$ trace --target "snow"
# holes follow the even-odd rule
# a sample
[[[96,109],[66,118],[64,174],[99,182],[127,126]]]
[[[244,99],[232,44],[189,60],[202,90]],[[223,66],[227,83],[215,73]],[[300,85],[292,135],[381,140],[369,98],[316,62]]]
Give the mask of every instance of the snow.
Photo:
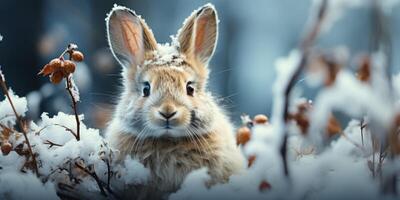
[[[54,187],[60,183],[69,185],[77,191],[81,191],[85,193],[99,192],[99,189],[94,179],[84,172],[73,166],[78,164],[93,172],[105,183],[108,181],[108,171],[107,162],[110,166],[110,170],[114,174],[110,174],[110,182],[115,190],[131,185],[142,184],[146,182],[150,172],[141,164],[128,156],[122,163],[117,162],[118,151],[111,148],[106,141],[100,134],[99,130],[86,127],[83,115],[79,116],[80,122],[81,138],[79,142],[71,132],[76,132],[76,127],[75,116],[60,112],[54,116],[43,113],[39,122],[30,122],[30,131],[28,135],[33,151],[37,155],[36,159],[39,164],[39,172],[41,179],[30,173],[23,173],[19,170],[24,169],[25,157],[19,155],[16,151],[12,151],[7,155],[0,154],[0,199],[15,199],[28,198],[39,199],[57,199],[56,192],[61,189]],[[0,104],[0,123],[11,128],[15,123],[15,118],[7,100],[5,98]],[[10,95],[16,107],[17,111],[22,117],[28,112],[26,97],[19,97],[10,90]],[[13,147],[23,144],[24,140],[20,133],[12,133],[9,140]],[[73,182],[69,177],[74,177],[80,181],[79,184]],[[23,145],[23,149],[27,149],[27,145]],[[0,136],[0,143],[4,140]],[[56,145],[50,146],[49,142]],[[22,189],[24,193],[18,192]]]
[[[383,82],[379,80],[383,74],[376,72],[370,85],[357,80],[355,75],[349,71],[343,69],[338,73],[334,84],[322,90],[313,102],[310,118],[311,124],[309,135],[305,137],[293,128],[284,127],[282,117],[283,91],[288,81],[300,59],[299,51],[292,51],[288,57],[280,59],[276,62],[277,78],[274,86],[275,104],[271,123],[264,125],[257,124],[251,128],[251,140],[242,148],[246,157],[255,156],[256,158],[252,166],[239,174],[231,176],[228,183],[220,184],[207,188],[204,184],[209,178],[206,169],[201,169],[193,172],[187,177],[180,190],[170,196],[170,199],[295,199],[389,199],[393,197],[382,195],[379,178],[375,177],[370,165],[375,166],[376,171],[378,167],[377,154],[374,150],[372,138],[380,133],[372,133],[368,126],[361,128],[361,123],[359,119],[363,119],[363,124],[375,123],[388,127],[393,118],[395,110],[386,95],[376,95],[378,90],[384,94]],[[339,136],[327,143],[326,138],[322,138],[328,118],[333,110],[342,112],[353,118]],[[284,128],[288,132],[288,164],[290,177],[286,177],[283,172],[280,148]],[[384,161],[382,168],[386,177],[398,171],[399,162],[397,158],[393,161]],[[392,79],[394,88],[396,102],[400,102],[399,74]],[[383,59],[376,53],[373,57],[375,63],[374,70],[382,70],[383,63],[379,64]],[[293,106],[307,101],[307,99],[291,96],[290,101]],[[261,192],[258,187],[262,181],[267,181],[272,188]],[[251,120],[245,115],[242,119],[244,125]],[[291,107],[290,112],[295,111],[296,107]],[[364,117],[367,113],[369,117]]]
[[[6,98],[6,96],[4,96],[4,100],[0,102],[0,123],[3,124],[10,124],[14,125],[15,123],[15,116],[11,106]],[[12,100],[16,109],[16,111],[20,116],[24,116],[28,109],[27,105],[27,101],[25,97],[20,97],[14,94],[12,90],[10,89],[9,88],[9,93],[10,97]]]
[[[0,199],[41,199],[45,200],[50,199],[59,199],[59,197],[57,196],[54,184],[50,182],[44,184],[34,175],[30,173],[26,174],[19,172],[12,171],[10,172],[1,172],[0,181]]]
[[[168,197],[173,200],[184,199],[350,199],[395,199],[395,196],[388,196],[382,193],[380,178],[376,174],[380,164],[377,160],[378,154],[372,138],[385,137],[385,131],[374,131],[377,125],[384,128],[391,127],[394,117],[400,109],[400,74],[393,76],[392,83],[385,82],[385,57],[381,52],[372,55],[372,75],[370,83],[360,82],[353,73],[345,68],[339,71],[333,84],[323,88],[312,102],[313,106],[309,113],[310,127],[305,136],[301,134],[295,124],[286,125],[283,119],[284,90],[300,61],[302,54],[299,50],[292,50],[288,56],[277,60],[275,66],[277,77],[274,86],[274,105],[270,123],[251,125],[251,140],[241,148],[247,158],[255,156],[255,162],[248,168],[243,170],[238,174],[232,175],[227,182],[210,186],[205,185],[210,179],[207,168],[201,168],[190,173],[185,179],[180,189]],[[61,112],[53,116],[43,112],[39,120],[29,122],[28,136],[38,163],[39,179],[25,166],[26,158],[15,151],[6,154],[0,154],[0,199],[58,199],[57,192],[64,192],[58,185],[63,184],[70,186],[75,191],[87,194],[101,194],[94,176],[104,185],[110,181],[110,190],[119,191],[148,183],[151,172],[138,161],[129,156],[122,158],[122,162],[118,162],[118,151],[112,148],[98,130],[85,126],[83,114],[79,116],[81,136],[79,141],[75,138],[76,128],[75,116]],[[18,96],[10,89],[10,96],[20,116],[27,116],[28,110],[38,105],[43,97],[49,96],[54,92],[51,85],[42,86],[41,92],[30,93],[27,98]],[[328,30],[334,21],[339,20],[347,8],[360,7],[371,1],[351,0],[330,0],[323,30]],[[178,52],[176,38],[172,38],[172,43],[160,45],[154,53],[156,59],[145,61],[145,64],[163,65],[183,61]],[[339,111],[350,117],[343,131],[331,138],[324,137],[326,124],[332,111]],[[3,97],[0,103],[0,124],[13,128],[16,119],[7,99]],[[397,158],[382,160],[382,173],[384,178],[399,172],[400,160]],[[288,151],[287,159],[290,177],[285,175],[280,149],[284,133],[288,133]],[[289,96],[290,112],[295,112],[298,104],[309,101],[300,94]],[[22,145],[22,150],[28,150],[21,133],[14,132],[8,140],[15,147]],[[383,6],[396,6],[399,0],[385,0]],[[252,124],[248,115],[241,116],[244,125]],[[79,91],[73,82],[73,91],[75,98],[79,101]],[[261,190],[259,185],[263,182],[269,183],[272,187]],[[112,11],[127,8],[115,5]],[[390,84],[393,88],[393,97],[391,95]],[[5,139],[0,137],[0,143]]]

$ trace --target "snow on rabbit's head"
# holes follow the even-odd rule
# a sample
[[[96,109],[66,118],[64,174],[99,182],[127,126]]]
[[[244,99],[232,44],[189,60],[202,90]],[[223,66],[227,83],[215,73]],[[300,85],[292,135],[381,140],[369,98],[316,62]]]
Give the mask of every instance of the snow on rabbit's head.
[[[172,37],[172,43],[161,45],[157,43],[152,32],[143,19],[130,9],[116,5],[109,14],[106,20],[109,45],[115,58],[122,66],[122,70],[124,89],[116,114],[120,119],[125,130],[141,137],[152,137],[167,136],[178,137],[206,133],[214,123],[213,112],[216,107],[212,97],[206,90],[206,86],[209,72],[208,63],[214,52],[217,40],[217,26],[218,20],[216,11],[213,5],[206,4],[193,12],[185,21],[182,28],[178,32],[176,37]]]

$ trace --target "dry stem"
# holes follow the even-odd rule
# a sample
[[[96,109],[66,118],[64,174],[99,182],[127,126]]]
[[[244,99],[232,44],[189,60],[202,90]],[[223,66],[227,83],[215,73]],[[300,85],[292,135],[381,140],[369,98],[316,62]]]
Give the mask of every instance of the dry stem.
[[[67,83],[66,90],[67,90],[71,98],[72,104],[72,108],[74,112],[76,123],[77,129],[76,134],[75,136],[78,141],[80,140],[80,123],[79,116],[77,112],[77,101],[74,96],[72,92],[72,85],[71,80],[72,76],[70,76],[66,78]]]
[[[36,175],[39,176],[38,168],[36,159],[34,154],[29,140],[27,134],[25,127],[22,121],[22,119],[17,112],[12,100],[10,97],[7,86],[5,82],[5,80],[3,80],[3,75],[0,70],[0,84],[3,92],[6,96],[13,111],[16,118],[17,124],[18,124],[20,129],[24,136],[26,143],[27,144],[29,153],[32,159],[33,165],[33,170]]]
[[[283,119],[286,124],[289,120],[289,99],[291,92],[294,87],[296,81],[300,76],[306,65],[311,48],[315,40],[319,33],[322,22],[324,18],[327,7],[327,0],[323,0],[318,12],[317,18],[315,22],[312,26],[311,29],[303,40],[301,44],[302,56],[300,61],[295,71],[289,81],[286,87],[284,95],[284,108]],[[283,162],[284,172],[286,176],[290,176],[289,175],[287,160],[287,141],[288,135],[287,130],[284,130],[284,136],[280,151]]]

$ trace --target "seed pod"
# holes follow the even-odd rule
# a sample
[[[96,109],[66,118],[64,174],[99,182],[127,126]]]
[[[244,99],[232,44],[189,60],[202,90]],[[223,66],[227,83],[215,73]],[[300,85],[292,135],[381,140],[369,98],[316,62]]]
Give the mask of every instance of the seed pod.
[[[66,60],[65,59],[63,68],[65,75],[69,75],[70,73],[74,73],[76,66],[76,64],[69,60]]]
[[[77,62],[80,62],[84,60],[84,56],[83,53],[82,53],[79,51],[73,51],[72,56],[71,54],[72,60],[73,60]]]
[[[255,124],[264,124],[268,123],[268,117],[262,114],[257,115],[255,116],[253,122],[254,120]]]
[[[57,84],[60,83],[63,78],[63,72],[59,70],[60,71],[57,71],[51,74],[50,79],[50,80],[53,84]]]
[[[1,150],[3,154],[4,155],[8,155],[12,149],[12,147],[11,143],[7,142],[9,141],[4,141],[2,145],[1,146]]]
[[[58,58],[56,58],[52,60],[49,62],[50,67],[54,70],[56,70],[56,69],[61,67],[62,65],[62,61]]]
[[[236,137],[237,141],[237,145],[241,144],[244,145],[249,141],[251,136],[251,132],[249,128],[245,126],[243,127],[242,127],[238,129]]]

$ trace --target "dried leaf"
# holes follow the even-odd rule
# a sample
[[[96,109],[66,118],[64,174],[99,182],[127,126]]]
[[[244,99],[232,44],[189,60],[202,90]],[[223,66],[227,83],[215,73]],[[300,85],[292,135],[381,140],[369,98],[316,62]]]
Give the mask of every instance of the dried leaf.
[[[370,80],[371,68],[371,61],[369,57],[367,56],[363,56],[361,60],[360,66],[357,73],[357,77],[360,81],[364,82],[368,82]]]
[[[54,67],[52,65],[46,64],[38,74],[39,75],[46,76],[54,72]]]
[[[331,114],[329,118],[328,123],[326,129],[326,131],[329,137],[331,137],[342,132],[342,130],[341,126],[339,122],[333,114]]]

